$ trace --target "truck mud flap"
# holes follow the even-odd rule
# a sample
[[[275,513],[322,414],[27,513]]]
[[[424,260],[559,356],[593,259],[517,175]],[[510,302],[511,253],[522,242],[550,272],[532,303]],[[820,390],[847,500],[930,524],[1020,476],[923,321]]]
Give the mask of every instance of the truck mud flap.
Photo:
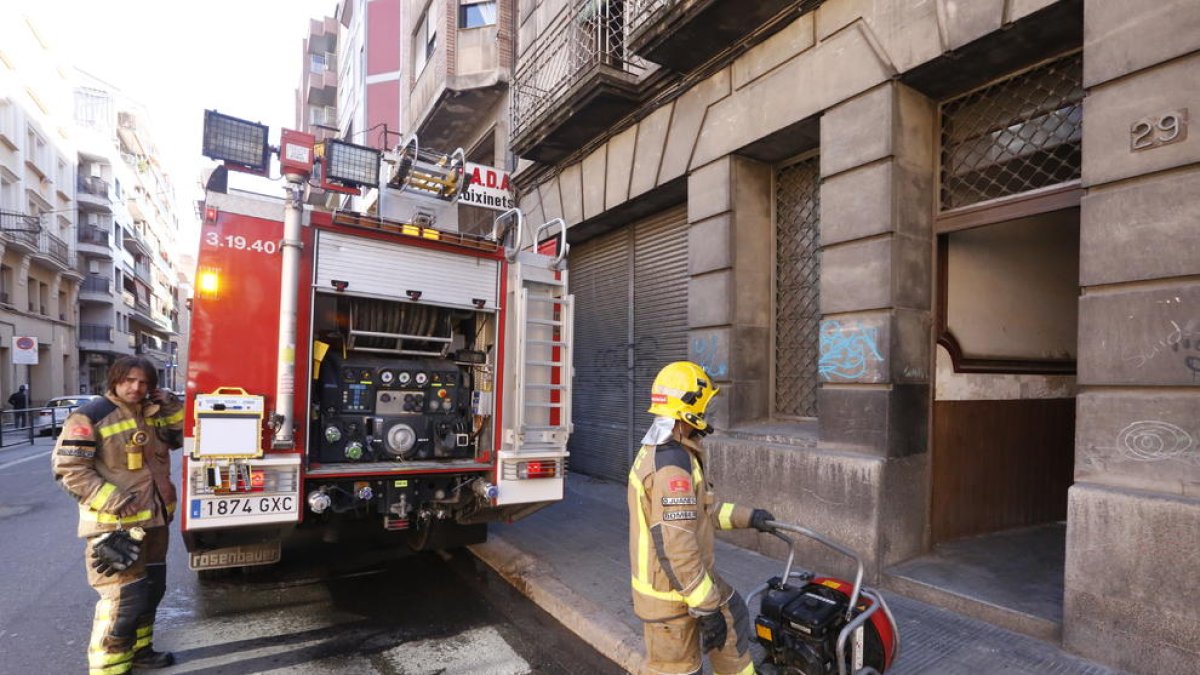
[[[189,557],[189,568],[194,571],[274,564],[281,560],[281,541],[276,539],[263,542],[213,549],[203,549],[190,552]]]

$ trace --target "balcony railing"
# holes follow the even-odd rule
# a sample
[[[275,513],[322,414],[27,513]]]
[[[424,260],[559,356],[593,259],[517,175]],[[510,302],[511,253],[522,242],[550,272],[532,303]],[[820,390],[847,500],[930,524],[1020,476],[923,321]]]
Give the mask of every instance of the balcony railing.
[[[41,227],[38,217],[15,212],[0,211],[0,233],[7,241],[22,244],[32,250],[38,250]]]
[[[735,44],[742,48],[766,39],[794,21],[797,16],[812,11],[825,0],[692,0],[624,0],[627,22],[627,45],[630,50],[651,62],[682,73],[692,71]]]
[[[40,236],[39,247],[38,251],[65,266],[71,266],[70,253],[70,248],[66,242],[58,237],[53,235],[48,232],[42,232]]]
[[[77,188],[78,192],[100,197],[107,197],[109,193],[109,186],[108,182],[99,177],[91,176],[79,176],[77,182]]]
[[[134,293],[127,291],[123,291],[121,295],[123,302],[127,307],[131,308],[135,307],[136,301]]]
[[[102,246],[109,246],[110,242],[111,232],[107,229],[91,226],[83,226],[78,229],[77,238],[78,242],[82,244],[90,244]]]
[[[628,74],[634,81],[648,70],[648,64],[628,51],[625,39],[625,20],[623,3],[616,0],[575,0],[562,9],[527,51],[516,71],[513,98],[513,117],[514,135],[519,136],[536,124],[540,118],[558,106],[576,84],[583,80],[598,67],[606,67]]]
[[[105,277],[93,275],[90,275],[85,278],[80,287],[80,291],[93,293],[110,294],[112,285],[111,280]]]
[[[112,343],[112,337],[113,327],[109,325],[97,324],[88,324],[84,323],[79,325],[79,340],[84,341]]]

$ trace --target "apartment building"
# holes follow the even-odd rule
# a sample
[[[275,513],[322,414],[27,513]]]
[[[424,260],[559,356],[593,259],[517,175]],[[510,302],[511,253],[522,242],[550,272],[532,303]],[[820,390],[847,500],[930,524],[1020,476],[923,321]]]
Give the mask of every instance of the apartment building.
[[[168,388],[180,388],[178,350],[179,333],[178,318],[182,305],[177,277],[179,218],[174,202],[173,188],[158,160],[145,112],[111,85],[82,72],[74,92],[76,135],[78,139],[78,229],[79,273],[82,277],[79,300],[80,388],[89,393],[102,393],[108,366],[121,355],[140,354],[148,357],[158,365],[160,382]]]
[[[311,134],[319,141],[338,136],[338,35],[339,25],[334,17],[310,20],[309,32],[302,41],[302,66],[301,82],[296,91],[295,129]]]
[[[39,404],[51,397],[75,392],[78,386],[75,303],[81,278],[76,269],[75,231],[76,219],[76,153],[71,131],[70,83],[67,69],[56,59],[44,39],[31,24],[18,20],[6,22],[0,30],[0,398],[4,399],[21,384],[29,384],[32,404]],[[37,338],[37,365],[14,365],[14,337]]]
[[[383,150],[394,148],[401,136],[402,81],[401,56],[401,0],[343,0],[337,7],[336,20],[340,28],[337,44],[337,124],[342,140]]]
[[[1200,4],[1186,0],[888,0],[518,0],[516,61],[511,84],[511,148],[522,160],[515,178],[531,221],[561,217],[570,225],[572,286],[577,302],[572,470],[623,481],[646,425],[649,382],[666,361],[688,358],[705,366],[723,390],[713,409],[720,433],[706,440],[718,492],[770,508],[778,517],[831,534],[866,555],[870,575],[886,587],[1052,641],[1091,659],[1139,673],[1194,672],[1200,640],[1200,526],[1200,362],[1198,358],[1200,137],[1186,127],[1200,99]],[[777,542],[755,533],[737,533],[736,542],[781,556]],[[841,572],[840,561],[804,548],[805,564]]]
[[[462,147],[468,162],[507,173],[516,167],[509,149],[509,92],[515,55],[515,0],[460,1],[456,0],[405,0],[402,13],[402,45],[406,50],[403,70],[406,84],[403,113],[403,130],[416,135],[422,146],[449,152]],[[461,231],[478,232],[490,231],[494,218],[503,207],[475,205],[465,198],[458,207],[457,226]]]

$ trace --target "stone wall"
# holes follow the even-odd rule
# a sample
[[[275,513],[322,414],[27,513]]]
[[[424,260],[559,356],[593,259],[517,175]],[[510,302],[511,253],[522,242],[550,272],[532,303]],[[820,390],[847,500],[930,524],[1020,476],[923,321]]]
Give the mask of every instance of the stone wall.
[[[1200,288],[1200,226],[1200,139],[1193,128],[1184,139],[1169,116],[1183,110],[1200,111],[1200,4],[1187,0],[1137,0],[1119,3],[1094,1],[1085,4],[1085,105],[1083,182],[1088,191],[1082,204],[1079,385],[1076,445],[1076,482],[1070,493],[1064,628],[1067,649],[1139,673],[1195,672],[1200,658],[1200,567],[1196,554],[1200,541]]]

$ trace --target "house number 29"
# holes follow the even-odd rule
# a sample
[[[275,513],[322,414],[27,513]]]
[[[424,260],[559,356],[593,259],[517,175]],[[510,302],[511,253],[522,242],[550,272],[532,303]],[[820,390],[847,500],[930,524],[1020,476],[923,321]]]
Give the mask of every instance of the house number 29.
[[[1160,115],[1153,115],[1134,122],[1131,128],[1131,150],[1136,151],[1148,149],[1185,140],[1187,136],[1187,109],[1183,108]]]

